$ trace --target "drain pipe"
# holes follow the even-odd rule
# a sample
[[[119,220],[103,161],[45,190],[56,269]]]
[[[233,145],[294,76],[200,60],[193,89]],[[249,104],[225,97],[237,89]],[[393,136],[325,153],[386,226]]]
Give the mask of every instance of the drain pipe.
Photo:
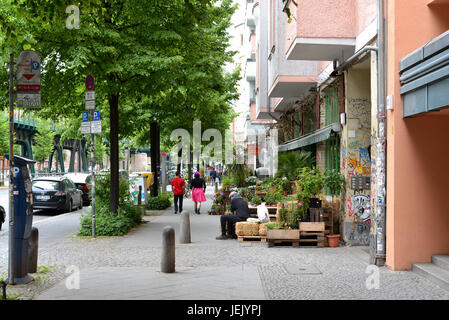
[[[378,45],[377,66],[378,70],[377,77],[378,103],[377,118],[378,122],[377,155],[376,163],[377,189],[377,211],[375,217],[377,228],[375,237],[372,237],[370,241],[371,251],[370,259],[373,264],[380,266],[385,265],[386,255],[386,142],[386,134],[385,130],[386,126],[385,89],[385,57],[384,53],[385,43],[384,8],[384,0],[378,0]]]
[[[359,57],[365,53],[369,51],[374,51],[379,52],[378,47],[374,46],[366,46],[360,50],[352,56],[349,58],[343,63],[335,68],[331,75],[332,76],[337,76],[341,75],[341,72],[349,67],[355,62],[356,62]]]

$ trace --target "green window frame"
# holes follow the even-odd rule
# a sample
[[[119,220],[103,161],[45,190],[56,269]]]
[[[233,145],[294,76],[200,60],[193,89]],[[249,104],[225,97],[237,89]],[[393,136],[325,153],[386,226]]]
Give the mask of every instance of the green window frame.
[[[326,126],[338,121],[339,119],[339,104],[341,96],[341,91],[339,85],[328,88],[325,94],[325,124]]]
[[[340,139],[338,135],[334,134],[325,142],[325,169],[328,170],[336,170],[340,173]],[[329,188],[325,188],[325,192],[328,196],[330,193]]]

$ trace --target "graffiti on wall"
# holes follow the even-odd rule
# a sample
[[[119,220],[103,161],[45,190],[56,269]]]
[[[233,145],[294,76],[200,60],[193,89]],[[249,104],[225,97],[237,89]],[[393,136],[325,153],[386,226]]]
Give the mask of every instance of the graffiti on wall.
[[[355,215],[359,219],[363,221],[369,220],[370,216],[370,197],[364,194],[357,194],[348,199],[350,201],[351,209],[348,215],[351,216]]]
[[[364,164],[355,157],[349,156],[347,162],[348,166],[348,176],[369,176],[371,172],[371,170],[370,165]]]
[[[360,245],[369,245],[370,241],[370,234],[371,222],[368,218],[368,220],[361,222],[356,221],[352,222],[345,222],[345,241],[351,244]]]
[[[361,125],[365,127],[366,128],[370,128],[371,126],[370,121],[371,123],[371,103],[369,99],[367,98],[348,98],[348,102],[349,106],[348,110],[350,110],[349,114],[349,118],[352,118],[359,119]]]
[[[364,191],[354,191],[355,193],[347,199],[347,209],[348,217],[352,217],[354,221],[346,221],[344,230],[345,236],[345,241],[352,244],[357,245],[369,245],[369,237],[371,225],[371,201],[370,196],[362,193]]]

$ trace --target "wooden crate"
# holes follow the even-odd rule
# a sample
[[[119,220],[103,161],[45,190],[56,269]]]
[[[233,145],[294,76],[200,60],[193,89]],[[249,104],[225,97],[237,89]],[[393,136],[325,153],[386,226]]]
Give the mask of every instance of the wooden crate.
[[[279,240],[269,239],[267,238],[266,242],[267,240],[268,247],[273,247],[276,245],[282,244],[285,245],[290,245],[294,247],[299,247],[300,245],[300,240],[286,239],[277,239]]]
[[[268,239],[277,240],[299,240],[300,230],[296,229],[287,230],[281,229],[270,229],[272,230],[267,230],[267,237]]]
[[[295,230],[273,229],[271,230],[267,230],[267,238],[266,240],[268,244],[268,247],[272,247],[276,245],[277,244],[285,244],[290,245],[294,247],[298,247],[299,245],[300,231],[297,229]]]
[[[266,241],[266,236],[238,236],[238,242],[251,241],[259,241],[265,243]]]
[[[299,228],[300,226],[300,238],[299,242],[301,247],[324,247],[326,239],[325,236],[325,222],[301,222]]]

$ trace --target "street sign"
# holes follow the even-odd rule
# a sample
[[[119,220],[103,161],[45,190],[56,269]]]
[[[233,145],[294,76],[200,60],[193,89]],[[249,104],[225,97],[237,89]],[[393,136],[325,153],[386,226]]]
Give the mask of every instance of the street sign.
[[[17,93],[17,107],[20,108],[40,108],[41,104],[41,96],[40,92],[36,92],[38,93]]]
[[[98,121],[91,121],[91,134],[100,133],[101,133],[101,121],[97,120]]]
[[[87,91],[85,94],[85,100],[87,101],[91,100],[95,100],[95,91]]]
[[[18,107],[29,108],[41,108],[41,60],[39,55],[35,52],[31,50],[23,50],[20,54],[17,60],[17,103]]]
[[[81,134],[90,134],[91,132],[91,122],[82,122],[81,125]]]
[[[88,110],[93,110],[95,107],[95,100],[86,100],[85,103],[85,109]]]
[[[86,78],[85,82],[85,86],[87,91],[91,91],[95,89],[94,88],[95,80],[93,75],[88,75]]]
[[[92,121],[99,121],[100,119],[100,112],[98,110],[94,110],[92,114]]]
[[[88,122],[89,120],[89,113],[87,112],[82,112],[82,122]]]
[[[93,110],[95,107],[95,91],[87,91],[85,95],[85,109],[88,110]],[[87,86],[86,84],[86,88],[87,90]],[[86,82],[87,84],[87,79]]]

